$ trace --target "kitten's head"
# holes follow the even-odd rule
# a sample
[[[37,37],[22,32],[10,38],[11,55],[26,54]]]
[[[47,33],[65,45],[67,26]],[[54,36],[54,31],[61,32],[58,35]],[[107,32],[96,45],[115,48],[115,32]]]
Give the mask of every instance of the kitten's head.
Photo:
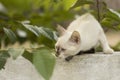
[[[61,58],[65,58],[72,55],[75,55],[78,50],[78,49],[80,45],[80,40],[81,42],[80,37],[80,35],[78,31],[69,32],[64,29],[64,28],[60,26],[59,25],[57,29],[60,36],[57,41],[55,45],[56,52],[56,56]]]

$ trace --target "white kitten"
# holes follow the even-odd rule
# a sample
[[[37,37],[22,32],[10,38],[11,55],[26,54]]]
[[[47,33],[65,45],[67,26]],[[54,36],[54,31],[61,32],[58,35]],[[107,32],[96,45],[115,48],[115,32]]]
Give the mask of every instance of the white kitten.
[[[114,52],[109,46],[105,35],[103,30],[101,26],[95,18],[89,13],[85,14],[79,17],[70,24],[66,30],[63,27],[59,26],[57,27],[59,28],[57,28],[60,35],[60,37],[58,39],[57,43],[55,45],[56,50],[57,54],[57,56],[62,57],[60,58],[65,58],[69,56],[74,55],[81,51],[85,51],[95,47],[100,43],[102,48],[103,48],[103,52],[107,54],[109,53],[113,53]]]

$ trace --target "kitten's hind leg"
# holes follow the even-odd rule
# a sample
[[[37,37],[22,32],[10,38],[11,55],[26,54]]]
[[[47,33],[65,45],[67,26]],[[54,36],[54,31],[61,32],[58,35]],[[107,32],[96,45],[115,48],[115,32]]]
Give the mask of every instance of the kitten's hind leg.
[[[91,53],[89,54],[94,53],[95,53],[95,48],[91,48],[90,50],[84,51],[82,52],[85,53],[89,53],[87,54]]]
[[[108,42],[105,35],[103,31],[101,31],[99,40],[101,45],[103,49],[103,52],[107,54],[113,53],[114,52],[113,48],[112,50],[108,44]]]
[[[81,55],[86,53],[90,54],[95,53],[95,48],[92,48],[92,49],[85,51],[81,51],[75,55]]]
[[[73,57],[79,55],[85,54],[86,53],[90,54],[95,53],[95,48],[92,48],[92,49],[85,51],[80,51],[78,54],[69,56],[66,58],[64,59],[67,61],[73,60],[72,59]]]

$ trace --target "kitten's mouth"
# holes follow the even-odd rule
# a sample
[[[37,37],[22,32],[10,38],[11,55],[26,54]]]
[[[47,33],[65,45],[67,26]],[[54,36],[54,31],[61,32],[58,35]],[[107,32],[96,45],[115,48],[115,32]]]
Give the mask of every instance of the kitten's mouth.
[[[66,59],[64,60],[69,62],[74,56],[68,56],[66,57],[62,55],[56,53],[55,56],[60,59]]]
[[[59,57],[59,55],[57,54],[54,55],[57,57]]]
[[[65,58],[66,61],[70,61],[74,56],[69,56]]]

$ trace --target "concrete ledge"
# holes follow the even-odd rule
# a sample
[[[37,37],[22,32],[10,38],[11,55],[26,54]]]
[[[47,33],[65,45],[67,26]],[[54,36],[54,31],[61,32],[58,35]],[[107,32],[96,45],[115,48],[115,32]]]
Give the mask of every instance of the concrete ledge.
[[[105,54],[101,53],[91,54],[87,54],[74,57],[70,62],[67,62],[63,60],[57,59],[56,65],[54,70],[53,75],[51,78],[51,80],[120,80],[120,52],[116,52],[113,54]],[[0,70],[0,80],[44,80],[37,72],[32,64],[27,60],[21,56],[16,60],[12,60],[12,58],[8,59],[8,60],[5,66],[5,69]]]
[[[61,60],[57,60],[57,63],[52,77],[51,80],[120,80],[120,52],[116,52],[113,54],[105,54],[101,53],[93,54],[87,54],[74,57],[70,62],[62,61]]]

